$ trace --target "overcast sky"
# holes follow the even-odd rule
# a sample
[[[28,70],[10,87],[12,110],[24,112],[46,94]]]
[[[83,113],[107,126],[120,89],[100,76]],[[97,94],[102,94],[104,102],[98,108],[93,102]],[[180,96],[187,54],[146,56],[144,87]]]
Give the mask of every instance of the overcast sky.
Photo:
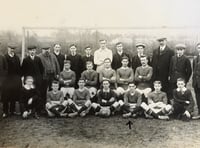
[[[21,31],[21,26],[28,26],[61,27],[73,26],[80,27],[78,26],[87,27],[96,26],[103,27],[107,26],[111,27],[144,26],[152,26],[156,27],[165,26],[200,26],[200,0],[0,0],[1,4],[0,9],[0,30],[10,30]]]

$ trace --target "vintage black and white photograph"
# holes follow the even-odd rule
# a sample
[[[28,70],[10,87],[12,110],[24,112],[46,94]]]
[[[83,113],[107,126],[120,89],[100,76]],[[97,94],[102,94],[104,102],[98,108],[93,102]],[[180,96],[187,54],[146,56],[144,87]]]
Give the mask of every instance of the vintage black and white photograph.
[[[196,0],[94,0],[0,0],[1,4],[0,13],[0,142],[0,148],[200,148],[200,2]]]

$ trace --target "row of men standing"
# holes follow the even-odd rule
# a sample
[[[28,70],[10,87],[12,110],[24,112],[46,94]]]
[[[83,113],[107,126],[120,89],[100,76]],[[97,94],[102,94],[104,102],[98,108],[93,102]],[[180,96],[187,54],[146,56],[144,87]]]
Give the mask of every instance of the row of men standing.
[[[58,78],[60,71],[62,71],[65,59],[71,61],[71,68],[76,74],[76,80],[78,81],[80,77],[82,72],[85,68],[86,61],[92,61],[96,67],[95,68],[97,72],[101,71],[103,67],[104,59],[110,58],[112,62],[112,68],[115,70],[121,67],[121,61],[123,56],[128,56],[130,61],[129,64],[133,69],[135,71],[137,67],[141,66],[140,60],[140,56],[144,55],[145,44],[141,43],[136,44],[137,50],[137,54],[131,58],[130,55],[123,50],[123,44],[120,42],[116,44],[116,53],[113,54],[111,50],[106,47],[106,40],[99,40],[100,48],[94,52],[94,57],[91,53],[91,47],[87,46],[85,49],[85,56],[82,56],[77,53],[77,47],[73,44],[69,46],[70,54],[66,57],[59,52],[61,48],[60,44],[54,44],[54,51],[52,54],[50,51],[50,46],[46,45],[42,46],[42,53],[36,56],[36,46],[28,46],[29,55],[23,61],[21,66],[20,61],[14,51],[17,46],[13,44],[8,44],[8,51],[5,56],[1,56],[2,63],[2,71],[5,71],[6,78],[3,83],[1,99],[3,102],[3,109],[7,114],[9,107],[11,113],[14,113],[14,107],[15,101],[19,99],[19,90],[22,85],[21,81],[21,77],[31,76],[35,79],[35,83],[36,87],[40,92],[42,97],[41,108],[43,108],[46,101],[46,92],[48,88],[52,88],[50,86],[53,79]],[[158,41],[160,45],[158,49],[154,50],[152,60],[148,62],[153,68],[153,73],[152,80],[160,80],[162,83],[163,91],[168,92],[169,88],[169,83],[170,63],[171,59],[175,52],[167,46],[167,38],[159,38]],[[186,66],[188,67],[187,76],[183,77],[188,81],[191,74],[191,67],[190,63]],[[176,71],[181,67],[178,65],[184,62],[176,60],[176,64],[173,70],[171,70],[172,73]],[[182,67],[183,71],[186,67]]]

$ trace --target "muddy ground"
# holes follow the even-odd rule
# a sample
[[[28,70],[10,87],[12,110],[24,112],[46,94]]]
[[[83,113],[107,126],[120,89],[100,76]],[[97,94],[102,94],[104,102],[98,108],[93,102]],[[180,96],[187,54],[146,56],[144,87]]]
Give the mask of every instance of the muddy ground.
[[[102,118],[91,116],[83,118],[78,117],[73,119],[69,118],[63,119],[59,118],[53,119],[42,117],[39,120],[35,119],[23,120],[19,117],[13,117],[1,120],[0,123],[0,147],[35,148],[45,147],[50,148],[61,148],[65,147],[80,148],[100,148],[104,147],[109,148],[137,147],[142,148],[142,147],[155,148],[165,147],[176,148],[200,147],[200,120],[196,120],[188,122],[179,121],[179,120],[164,121],[153,119],[145,119],[141,118],[135,119],[130,119],[133,122],[132,130],[125,124],[130,120],[128,119],[124,119],[120,116],[117,116],[109,118]]]

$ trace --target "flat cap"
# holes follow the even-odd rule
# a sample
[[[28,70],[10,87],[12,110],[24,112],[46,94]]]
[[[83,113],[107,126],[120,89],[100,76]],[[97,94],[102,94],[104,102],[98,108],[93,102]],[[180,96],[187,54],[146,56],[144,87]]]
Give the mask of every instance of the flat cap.
[[[38,48],[34,45],[28,45],[27,49],[30,50]]]
[[[9,42],[7,46],[12,49],[16,49],[17,48],[17,44],[13,42],[10,42],[10,44]]]
[[[186,49],[186,45],[181,43],[180,44],[176,44],[175,48],[178,49]]]
[[[45,43],[41,45],[41,49],[48,50],[51,46],[47,43]]]
[[[166,37],[161,37],[156,40],[159,41],[159,42],[167,39]]]
[[[71,64],[71,61],[69,60],[64,60],[64,64]]]
[[[147,46],[143,43],[139,42],[140,43],[136,43],[135,47],[136,45],[136,47],[141,46],[144,48]]]

